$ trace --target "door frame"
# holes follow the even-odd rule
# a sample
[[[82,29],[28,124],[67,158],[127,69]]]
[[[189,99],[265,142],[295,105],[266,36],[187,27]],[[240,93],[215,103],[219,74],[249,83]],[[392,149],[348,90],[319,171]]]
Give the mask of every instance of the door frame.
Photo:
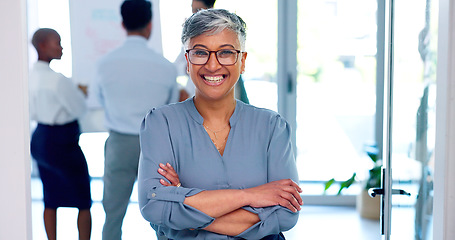
[[[437,85],[436,110],[436,132],[435,155],[434,199],[433,208],[433,239],[442,239],[444,240],[455,239],[455,207],[455,160],[455,123],[455,103],[453,99],[455,98],[455,17],[455,0],[439,0],[438,46]]]
[[[383,74],[383,104],[383,137],[382,148],[383,170],[382,184],[383,194],[382,196],[380,232],[385,240],[389,240],[391,231],[391,222],[392,196],[391,192],[392,188],[392,149],[391,151],[392,141],[393,99],[394,53],[394,46],[393,42],[394,38],[394,0],[387,0],[383,1],[378,1],[378,9],[383,7],[383,21],[378,21],[378,25],[383,22],[385,30],[380,37],[378,33],[378,40],[382,39],[384,44],[381,50],[384,55]],[[376,65],[379,66],[381,62]]]
[[[29,148],[30,135],[29,128],[28,95],[28,44],[26,6],[26,0],[1,0],[0,5],[0,23],[1,29],[8,29],[8,33],[4,35],[0,41],[0,78],[4,86],[0,90],[0,108],[3,114],[0,120],[0,127],[1,131],[0,138],[0,188],[4,197],[0,199],[2,214],[0,214],[0,239],[9,239],[32,240],[31,199],[30,157]]]
[[[439,239],[444,240],[455,239],[455,229],[451,226],[455,226],[455,160],[455,147],[455,107],[454,109],[455,101],[455,85],[454,81],[455,77],[455,39],[455,0],[439,0],[438,44],[437,86],[436,109],[436,131],[435,154],[434,192],[433,213],[433,239]],[[390,239],[390,224],[392,220],[390,217],[391,210],[389,206],[391,202],[391,173],[390,169],[386,175],[386,188],[384,196],[386,209],[384,222],[385,232],[383,238]],[[393,2],[393,0],[386,0],[386,12],[388,7],[387,3]],[[387,162],[384,167],[390,166]],[[387,149],[383,154],[387,154]],[[384,140],[384,145],[387,141],[388,140]]]
[[[296,91],[297,67],[297,17],[297,0],[291,0],[281,1],[277,1],[278,7],[278,39],[277,43],[278,47],[277,66],[278,107],[278,111],[288,122],[293,130],[291,138],[293,145],[295,155],[297,154],[296,139],[296,105],[297,95]]]

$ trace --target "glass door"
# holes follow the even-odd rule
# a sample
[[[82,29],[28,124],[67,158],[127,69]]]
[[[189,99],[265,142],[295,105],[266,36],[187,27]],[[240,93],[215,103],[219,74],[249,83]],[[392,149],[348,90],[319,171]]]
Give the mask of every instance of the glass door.
[[[377,0],[299,0],[297,24],[298,33],[297,48],[297,126],[296,131],[297,159],[301,181],[305,182],[306,190],[305,194],[312,195],[322,195],[324,188],[324,182],[333,178],[338,182],[347,180],[356,172],[356,180],[364,181],[372,164],[367,154],[367,148],[374,144],[374,131],[376,104],[376,22]],[[355,205],[355,196],[359,190],[356,186],[342,191],[342,196],[351,195]],[[333,187],[328,190],[327,195],[336,195],[338,188]],[[335,201],[341,200],[339,196]]]
[[[385,97],[389,108],[385,114],[388,119],[385,129],[384,174],[384,178],[383,231],[383,238],[396,240],[403,239],[428,240],[432,239],[433,179],[434,161],[436,84],[437,14],[438,0],[405,0],[395,1],[391,0],[389,7],[385,12],[390,11],[390,31],[391,37],[389,43],[391,47],[390,51],[389,74],[388,82],[390,91],[386,91]]]

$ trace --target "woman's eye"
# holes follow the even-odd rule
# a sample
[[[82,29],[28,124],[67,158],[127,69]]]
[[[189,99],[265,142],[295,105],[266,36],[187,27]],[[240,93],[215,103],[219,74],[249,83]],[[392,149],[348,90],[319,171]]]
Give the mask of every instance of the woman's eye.
[[[234,55],[235,55],[236,52],[231,50],[222,50],[218,52],[218,56],[221,57],[230,57]]]
[[[208,55],[209,54],[205,51],[201,50],[197,50],[193,52],[193,55],[195,55],[199,57],[203,57]]]

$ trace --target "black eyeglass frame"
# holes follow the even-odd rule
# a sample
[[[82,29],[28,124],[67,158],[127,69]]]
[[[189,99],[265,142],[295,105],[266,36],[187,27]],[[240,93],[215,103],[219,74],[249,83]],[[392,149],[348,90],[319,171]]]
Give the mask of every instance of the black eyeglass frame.
[[[242,50],[232,49],[222,49],[215,51],[211,51],[204,49],[192,48],[194,49],[188,49],[185,51],[188,55],[191,50],[198,50],[208,52],[208,57],[205,63],[201,64],[197,64],[192,62],[190,57],[188,56],[188,58],[191,64],[198,65],[205,65],[209,60],[213,52],[215,55],[216,59],[220,65],[225,66],[230,66],[234,65],[238,62],[239,54],[244,52],[240,51]],[[218,58],[218,54],[217,53],[222,51],[226,51],[227,50],[233,51],[237,52],[237,55],[235,59],[235,62],[231,64],[221,64]]]

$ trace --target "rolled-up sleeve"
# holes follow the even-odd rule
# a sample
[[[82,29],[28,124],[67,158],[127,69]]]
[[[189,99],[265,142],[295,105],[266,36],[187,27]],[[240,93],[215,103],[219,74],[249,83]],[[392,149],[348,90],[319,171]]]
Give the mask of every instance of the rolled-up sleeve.
[[[291,129],[289,125],[284,119],[277,115],[270,120],[270,139],[268,147],[268,182],[284,179],[291,179],[297,183],[299,182],[298,172],[296,166],[291,139]],[[280,206],[271,206],[273,207],[260,208],[244,207],[245,210],[258,214],[260,222],[251,227],[237,236],[247,239],[261,237],[289,230],[296,225],[299,216],[299,212],[295,213],[284,207]]]
[[[183,203],[185,198],[196,194],[202,191],[202,189],[179,187],[166,187],[160,184],[159,180],[163,178],[157,171],[159,168],[159,163],[169,163],[175,167],[176,162],[172,147],[172,140],[169,134],[169,129],[168,122],[165,117],[161,112],[152,110],[145,118],[142,123],[140,135],[141,151],[138,176],[139,205],[142,216],[153,225],[157,225],[172,230],[197,229],[201,229],[212,223],[215,219],[202,212]]]

